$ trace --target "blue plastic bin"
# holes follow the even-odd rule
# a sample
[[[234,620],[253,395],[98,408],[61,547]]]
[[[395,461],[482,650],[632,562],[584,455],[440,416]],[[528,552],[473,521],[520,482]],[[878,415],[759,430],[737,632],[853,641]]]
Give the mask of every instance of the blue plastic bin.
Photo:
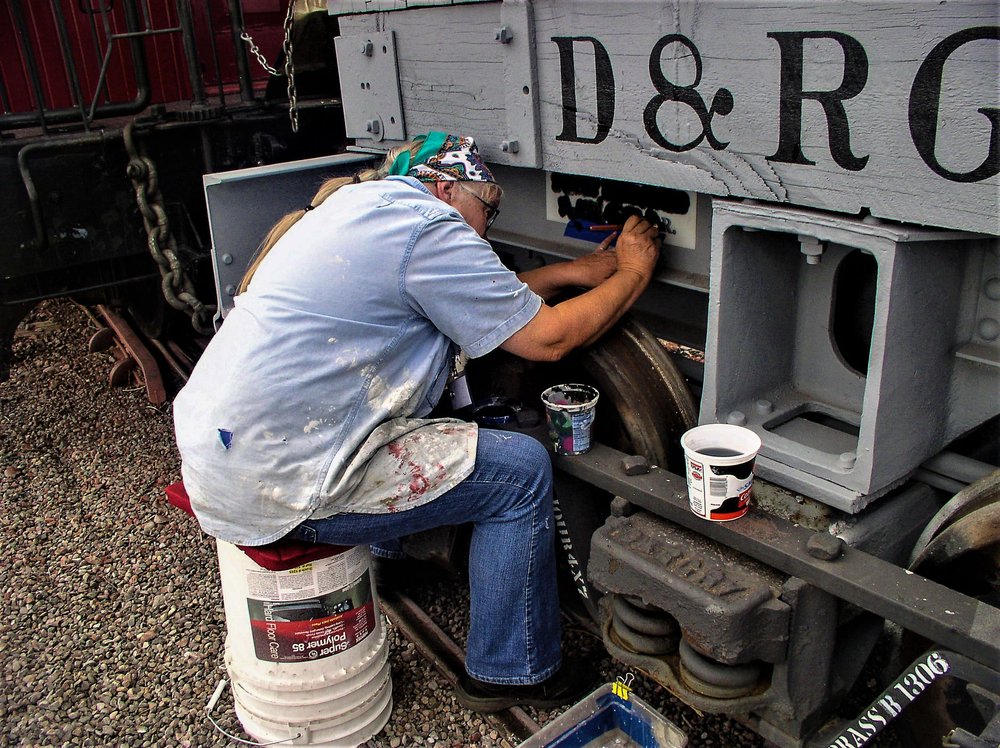
[[[685,748],[688,736],[658,712],[619,684],[609,684],[602,686],[554,720],[533,736],[520,744],[519,748],[645,748]],[[623,699],[618,693],[626,694]]]

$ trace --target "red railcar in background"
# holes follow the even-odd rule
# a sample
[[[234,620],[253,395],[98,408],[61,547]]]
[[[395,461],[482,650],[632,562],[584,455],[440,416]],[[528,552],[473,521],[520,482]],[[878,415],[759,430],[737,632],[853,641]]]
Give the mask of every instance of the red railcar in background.
[[[254,0],[250,2],[197,2],[177,4],[174,0],[144,0],[140,4],[111,0],[55,0],[41,4],[9,0],[0,14],[0,39],[4,40],[5,55],[0,59],[0,93],[2,97],[4,129],[15,124],[45,123],[54,116],[62,121],[70,111],[79,117],[82,110],[100,115],[119,107],[191,101],[199,87],[219,99],[239,95],[241,78],[234,41],[245,31],[266,60],[275,60],[282,51],[287,4],[277,0]],[[255,94],[263,94],[270,74],[256,62],[248,67],[249,84]],[[187,56],[181,14],[187,10],[195,56]]]
[[[0,381],[7,375],[13,330],[37,300],[61,295],[125,310],[154,338],[189,316],[193,332],[210,333],[213,291],[202,180],[204,174],[334,153],[344,147],[344,131],[333,43],[337,26],[322,6],[299,0],[60,0],[37,3],[9,0],[0,11],[0,179],[4,196],[0,212],[5,231],[0,243]]]

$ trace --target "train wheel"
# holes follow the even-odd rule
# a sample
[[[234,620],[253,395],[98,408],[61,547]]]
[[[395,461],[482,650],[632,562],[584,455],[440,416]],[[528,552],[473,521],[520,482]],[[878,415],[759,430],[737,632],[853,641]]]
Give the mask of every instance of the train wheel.
[[[1000,469],[959,491],[938,513],[918,541],[911,557],[910,569],[941,584],[1000,607]],[[958,727],[976,735],[984,728],[989,716],[983,715],[962,680],[945,677],[928,688],[917,705],[903,713],[903,729],[909,733],[912,745],[922,748],[942,745],[942,738]],[[933,644],[922,637],[905,631],[901,645],[903,662],[911,661]]]
[[[646,457],[650,463],[682,474],[684,458],[678,442],[682,433],[697,422],[696,405],[684,378],[659,341],[640,323],[628,314],[594,345],[576,352],[554,364],[532,364],[502,354],[479,364],[481,371],[470,369],[471,382],[484,394],[515,398],[528,408],[541,408],[540,393],[552,384],[576,382],[593,385],[600,391],[593,439],[623,452]],[[599,623],[599,592],[587,582],[585,572],[590,553],[591,534],[607,520],[612,495],[558,471],[554,479],[561,566],[561,588],[575,588],[577,595],[563,595],[564,604],[572,600],[577,612]]]

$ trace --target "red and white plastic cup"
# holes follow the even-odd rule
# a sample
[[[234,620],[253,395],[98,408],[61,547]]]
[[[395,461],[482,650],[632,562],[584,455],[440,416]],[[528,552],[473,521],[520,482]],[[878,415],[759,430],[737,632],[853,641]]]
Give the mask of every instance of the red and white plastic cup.
[[[689,501],[692,512],[705,519],[713,521],[730,521],[743,516],[748,510],[752,493],[754,462],[762,444],[760,437],[750,429],[730,424],[706,424],[689,430],[682,435],[681,444],[684,450]]]

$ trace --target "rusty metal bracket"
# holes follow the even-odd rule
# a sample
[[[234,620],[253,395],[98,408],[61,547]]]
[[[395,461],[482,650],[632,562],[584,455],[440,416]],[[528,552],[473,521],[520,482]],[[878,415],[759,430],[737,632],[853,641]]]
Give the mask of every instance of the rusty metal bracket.
[[[109,384],[114,387],[126,384],[138,370],[138,376],[145,388],[149,402],[154,405],[162,405],[167,399],[166,391],[158,363],[152,353],[124,318],[104,305],[97,305],[96,309],[99,316],[98,323],[102,320],[108,326],[98,330],[90,339],[87,350],[94,352],[115,347],[116,362],[109,373]]]

